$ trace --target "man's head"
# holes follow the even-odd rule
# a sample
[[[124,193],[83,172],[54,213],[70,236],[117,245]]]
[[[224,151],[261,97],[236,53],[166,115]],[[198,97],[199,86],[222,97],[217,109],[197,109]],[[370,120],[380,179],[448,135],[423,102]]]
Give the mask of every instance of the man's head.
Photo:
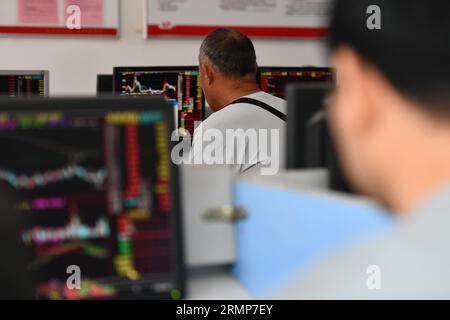
[[[337,68],[338,78],[337,90],[333,96],[329,113],[343,164],[351,182],[362,192],[377,197],[391,207],[401,211],[408,211],[433,187],[444,179],[450,180],[450,0],[411,0],[407,1],[391,0],[336,0],[331,26],[330,44],[333,60]],[[370,5],[377,5],[381,11],[381,29],[370,30],[367,26],[367,21],[372,14],[366,12]]]
[[[245,35],[236,30],[224,29],[217,29],[209,34],[204,40],[200,48],[199,58],[200,70],[200,77],[201,85],[207,100],[212,110],[216,111],[223,107],[229,91],[245,89],[246,86],[256,86],[256,76],[257,66],[255,50],[251,40]]]

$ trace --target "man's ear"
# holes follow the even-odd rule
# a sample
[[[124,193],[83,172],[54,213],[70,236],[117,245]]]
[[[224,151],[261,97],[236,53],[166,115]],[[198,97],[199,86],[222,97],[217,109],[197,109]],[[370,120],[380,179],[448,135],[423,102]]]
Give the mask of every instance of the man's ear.
[[[341,93],[341,97],[345,97],[345,101],[342,100],[341,107],[349,109],[344,113],[349,118],[345,120],[346,124],[352,127],[354,133],[363,135],[372,129],[378,117],[378,106],[375,100],[380,97],[374,97],[374,92],[373,87],[375,86],[373,74],[373,68],[367,62],[363,61],[359,54],[353,49],[349,47],[342,47],[335,50],[334,57],[335,62],[338,67],[337,72],[337,84]]]
[[[215,77],[215,73],[213,68],[210,64],[206,63],[204,64],[203,65],[203,71],[206,82],[208,86],[212,86],[213,82],[214,84]]]

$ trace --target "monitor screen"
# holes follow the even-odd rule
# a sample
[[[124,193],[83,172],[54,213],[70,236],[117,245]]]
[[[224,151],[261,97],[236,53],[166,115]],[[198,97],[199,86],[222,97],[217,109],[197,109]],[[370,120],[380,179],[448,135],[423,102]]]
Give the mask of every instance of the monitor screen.
[[[287,169],[299,169],[324,167],[329,169],[329,184],[331,189],[344,192],[351,192],[349,185],[343,175],[333,140],[329,128],[325,107],[327,94],[333,88],[333,84],[323,83],[308,84],[289,84],[286,89],[287,93],[288,116],[287,125],[287,140],[286,157],[287,161],[286,165]]]
[[[154,97],[145,99],[63,99],[15,101],[2,102],[0,109],[0,149],[9,151],[0,158],[0,213],[3,223],[0,228],[10,233],[0,232],[2,256],[0,264],[0,277],[13,269],[31,282],[34,297],[47,299],[138,298],[162,298],[179,297],[183,292],[182,259],[178,199],[178,174],[169,157],[170,133],[173,129],[172,114],[162,99]],[[76,270],[81,274],[80,287],[76,289]],[[10,286],[14,287],[19,279],[13,278]]]
[[[192,135],[194,131],[196,122],[201,122],[204,118],[205,104],[202,90],[200,84],[198,67],[118,67],[114,68],[114,87],[116,95],[129,96],[163,95],[174,111],[176,128],[185,129]]]
[[[104,96],[113,95],[114,91],[113,86],[113,75],[111,74],[100,74],[98,75],[97,76],[97,96]]]
[[[260,67],[258,70],[258,80],[261,90],[276,96],[285,100],[286,96],[285,88],[287,84],[292,83],[334,83],[335,76],[333,68],[309,67]]]
[[[48,90],[49,92],[48,83],[49,83],[48,76],[49,75],[48,71],[0,71],[0,96],[11,98],[19,98],[42,97],[48,96]]]

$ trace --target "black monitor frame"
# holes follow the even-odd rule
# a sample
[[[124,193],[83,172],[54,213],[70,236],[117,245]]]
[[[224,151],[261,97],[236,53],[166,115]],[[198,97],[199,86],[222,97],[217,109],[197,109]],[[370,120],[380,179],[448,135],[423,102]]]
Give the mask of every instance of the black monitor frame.
[[[114,95],[118,95],[121,90],[121,86],[120,77],[117,75],[122,72],[165,72],[188,71],[199,71],[199,66],[141,66],[143,67],[137,66],[126,67],[120,66],[122,67],[113,67],[113,73]],[[202,121],[205,120],[205,97],[202,90]]]
[[[329,84],[289,84],[287,87],[287,102],[288,115],[287,126],[287,142],[286,167],[289,169],[298,168],[321,167],[325,164],[312,164],[307,162],[308,154],[306,138],[307,126],[308,121],[316,114],[318,114],[324,110],[324,100],[326,92],[333,87]]]
[[[165,116],[167,126],[169,153],[175,144],[170,138],[171,133],[174,131],[173,116],[162,97],[151,96],[140,99],[135,99],[128,97],[82,98],[62,98],[28,99],[24,100],[18,99],[0,99],[0,112],[6,112],[10,114],[50,112],[60,112],[64,114],[80,116],[97,115],[102,115],[107,112],[116,111],[134,111],[138,112],[153,111],[161,111]],[[182,225],[180,193],[179,186],[179,171],[177,166],[170,161],[170,172],[171,178],[170,191],[172,206],[173,228],[175,250],[175,259],[177,289],[181,292],[181,299],[185,296],[186,289],[185,282],[185,272]],[[141,292],[134,294],[130,294],[114,297],[118,299],[172,299],[170,292],[154,293]]]
[[[286,158],[286,169],[301,169],[323,167],[329,169],[329,186],[332,190],[349,193],[353,192],[342,172],[332,135],[329,128],[326,112],[326,101],[327,93],[334,89],[335,85],[328,83],[298,83],[294,84],[288,84],[286,89],[287,95],[288,116],[287,127]],[[322,148],[323,157],[317,164],[317,161],[309,161],[308,149],[307,138],[307,129],[308,123],[314,115],[320,115],[322,119],[320,130],[321,145],[315,147]]]
[[[260,66],[257,70],[257,74],[256,79],[259,87],[261,84],[261,73],[266,72],[280,72],[284,71],[289,72],[327,72],[331,71],[333,76],[332,80],[333,84],[336,80],[336,73],[335,68],[329,67],[302,66],[296,67],[288,66],[290,67],[276,66]],[[287,94],[286,97],[284,98],[287,98]]]
[[[97,92],[96,90],[97,97],[107,96],[111,96],[114,95],[114,78],[113,74],[98,74],[97,77]],[[106,81],[109,85],[107,89],[105,85]]]

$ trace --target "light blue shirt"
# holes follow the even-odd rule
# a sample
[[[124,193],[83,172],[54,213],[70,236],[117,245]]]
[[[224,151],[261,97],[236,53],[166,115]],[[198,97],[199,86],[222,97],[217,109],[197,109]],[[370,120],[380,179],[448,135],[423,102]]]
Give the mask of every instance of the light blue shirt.
[[[425,202],[411,215],[397,218],[397,225],[393,230],[369,243],[353,247],[343,254],[337,255],[319,265],[314,267],[306,274],[291,280],[289,284],[282,285],[274,297],[282,299],[450,299],[450,186],[441,189]]]

